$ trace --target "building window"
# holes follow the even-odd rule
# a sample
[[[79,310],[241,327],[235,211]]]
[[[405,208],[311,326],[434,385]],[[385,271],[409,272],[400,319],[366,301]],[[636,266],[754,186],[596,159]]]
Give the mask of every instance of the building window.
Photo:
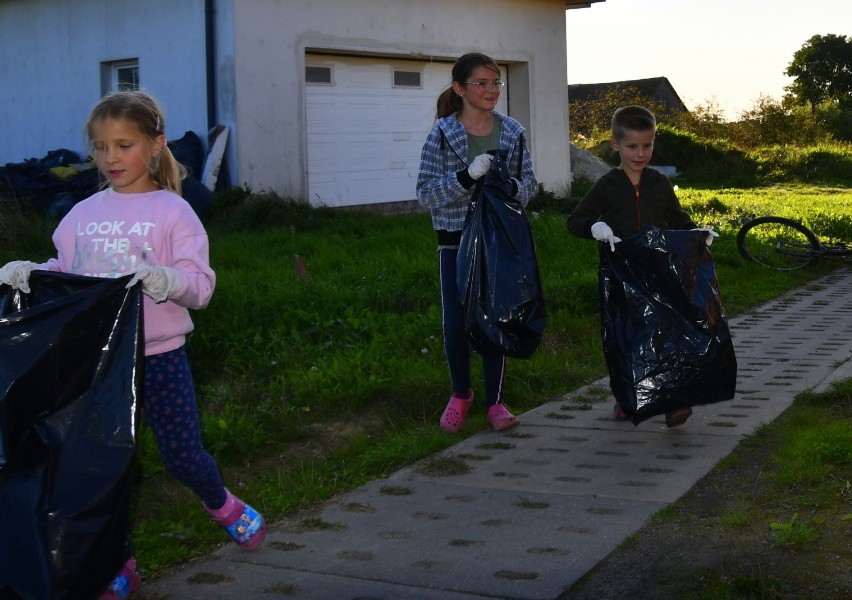
[[[331,67],[306,65],[305,70],[305,82],[311,84],[332,84],[332,71]]]
[[[139,71],[138,60],[134,59],[128,59],[119,61],[110,61],[102,63],[101,69],[102,81],[102,94],[114,91],[130,91],[139,89]]]
[[[393,87],[406,87],[421,88],[422,86],[420,71],[394,70],[393,73]]]

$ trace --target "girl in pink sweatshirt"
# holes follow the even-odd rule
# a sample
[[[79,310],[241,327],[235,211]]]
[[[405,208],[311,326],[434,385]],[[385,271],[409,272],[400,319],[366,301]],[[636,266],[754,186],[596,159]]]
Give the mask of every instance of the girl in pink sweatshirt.
[[[163,112],[154,97],[139,91],[109,93],[93,109],[85,128],[98,168],[110,186],[74,206],[52,234],[57,256],[40,265],[27,261],[13,261],[0,269],[0,281],[28,293],[30,271],[40,269],[103,278],[114,278],[133,273],[129,285],[142,285],[145,351],[143,413],[150,424],[166,469],[197,494],[214,520],[226,529],[236,543],[244,549],[255,549],[265,537],[264,517],[225,488],[216,461],[203,449],[193,383],[185,349],[185,337],[194,327],[188,310],[206,308],[214,290],[216,278],[210,266],[207,234],[196,213],[180,195],[185,170],[174,158],[167,145]],[[102,598],[125,598],[141,585],[133,558],[129,559]]]

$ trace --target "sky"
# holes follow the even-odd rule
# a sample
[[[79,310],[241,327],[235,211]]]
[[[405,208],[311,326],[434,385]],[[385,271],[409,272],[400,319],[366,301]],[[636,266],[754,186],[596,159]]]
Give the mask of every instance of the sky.
[[[735,121],[742,111],[751,109],[762,95],[780,101],[792,79],[783,74],[795,54],[812,35],[836,34],[852,38],[852,0],[604,0],[586,8],[566,11],[568,84],[598,83],[663,76],[667,78],[689,109],[712,101],[721,108],[725,117]]]

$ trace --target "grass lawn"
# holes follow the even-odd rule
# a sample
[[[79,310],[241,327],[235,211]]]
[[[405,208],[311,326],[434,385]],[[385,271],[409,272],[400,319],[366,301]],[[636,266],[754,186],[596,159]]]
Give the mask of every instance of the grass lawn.
[[[456,443],[460,438],[440,432],[437,423],[449,393],[447,368],[443,354],[435,240],[428,215],[422,213],[390,216],[306,207],[271,196],[230,194],[219,198],[206,222],[211,242],[211,261],[219,279],[211,306],[192,315],[197,328],[187,344],[197,388],[205,444],[221,465],[226,483],[272,520],[291,515]],[[531,214],[548,310],[548,328],[540,348],[531,359],[509,361],[505,401],[519,414],[605,375],[600,339],[595,243],[568,235],[563,214],[545,209]],[[745,262],[736,251],[735,236],[744,217],[767,214],[796,215],[821,235],[852,240],[852,190],[834,188],[780,186],[751,189],[681,189],[678,193],[685,207],[701,225],[713,225],[720,235],[711,247],[728,316],[738,315],[837,266],[823,263],[809,270],[779,273]],[[137,491],[134,503],[134,545],[142,574],[146,577],[219,546],[224,540],[192,494],[164,473],[148,427],[140,428]],[[52,255],[49,220],[25,216],[19,224],[0,223],[0,258],[42,260]],[[777,523],[793,528],[804,521],[801,513],[792,524],[788,514]],[[469,434],[486,425],[479,416],[465,429]],[[782,426],[793,430],[802,425],[794,421]],[[480,379],[475,360],[474,382]]]

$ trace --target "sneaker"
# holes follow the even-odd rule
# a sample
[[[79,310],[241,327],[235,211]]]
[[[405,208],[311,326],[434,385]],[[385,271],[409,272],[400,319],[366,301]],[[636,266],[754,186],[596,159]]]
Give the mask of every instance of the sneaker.
[[[450,398],[448,403],[440,419],[440,426],[442,430],[451,433],[457,433],[465,424],[467,415],[472,404],[474,396],[473,390],[471,388],[468,393],[468,397],[464,398],[454,393]]]
[[[613,418],[617,421],[627,421],[628,417],[626,413],[623,409],[619,402],[616,402],[613,407]]]
[[[518,419],[502,404],[496,404],[489,407],[487,413],[487,419],[489,423],[495,431],[502,431],[518,424]]]
[[[207,511],[215,521],[227,531],[235,543],[244,550],[251,550],[259,546],[265,538],[266,528],[265,520],[257,511],[234,495],[226,489],[227,498],[224,505],[220,509],[212,510],[205,505]]]
[[[108,588],[99,598],[99,600],[119,600],[127,598],[141,587],[141,578],[136,569],[136,560],[131,558],[122,567],[118,574],[113,580]]]

